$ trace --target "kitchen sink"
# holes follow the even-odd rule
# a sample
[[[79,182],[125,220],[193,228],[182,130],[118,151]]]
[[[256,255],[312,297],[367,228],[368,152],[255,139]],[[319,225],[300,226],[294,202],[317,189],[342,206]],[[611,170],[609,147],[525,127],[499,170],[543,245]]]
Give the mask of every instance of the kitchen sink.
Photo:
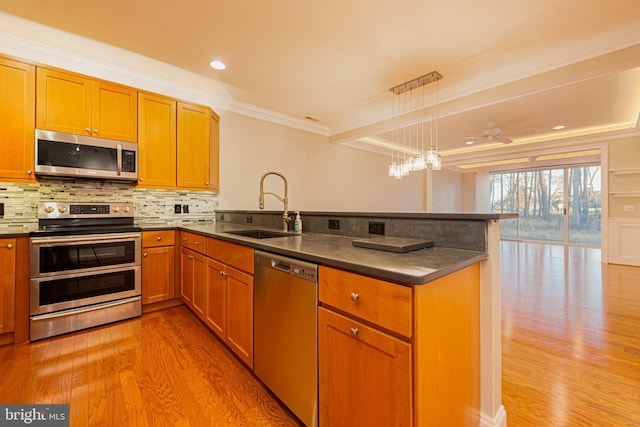
[[[288,237],[296,235],[293,234],[282,232],[266,230],[239,230],[237,231],[226,231],[226,233],[231,234],[247,237],[258,239],[264,239],[282,237]]]

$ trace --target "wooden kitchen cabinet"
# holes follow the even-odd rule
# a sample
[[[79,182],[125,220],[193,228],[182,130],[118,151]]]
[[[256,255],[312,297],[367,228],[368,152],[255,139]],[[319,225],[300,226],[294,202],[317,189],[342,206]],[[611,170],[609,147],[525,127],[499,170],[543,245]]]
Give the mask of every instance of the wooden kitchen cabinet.
[[[250,257],[253,261],[253,249],[231,243],[209,238],[207,242],[207,254],[223,260],[207,257],[207,297],[205,322],[229,347],[242,360],[253,369],[253,276],[234,267],[247,268],[246,260]],[[233,266],[220,262],[225,260],[235,264]],[[250,269],[253,271],[253,262]]]
[[[113,83],[96,80],[81,75],[38,67],[36,82],[36,128],[124,141],[137,142],[137,93],[135,89]]]
[[[214,112],[210,110],[210,185],[210,189],[214,192],[218,193],[220,191],[219,176],[219,134],[220,120],[218,115]]]
[[[34,181],[34,141],[35,119],[35,66],[12,60],[8,58],[0,57],[0,118],[0,145],[3,151],[0,161],[0,179],[11,181]]]
[[[181,251],[181,290],[180,295],[182,300],[199,318],[204,319],[204,314],[206,301],[205,284],[205,256],[182,246]]]
[[[210,138],[211,110],[203,106],[177,102],[177,124],[178,128],[177,143],[177,187],[184,188],[210,190]]]
[[[177,101],[173,99],[156,95],[140,92],[138,96],[138,142],[139,146],[138,177],[138,187],[171,188],[176,186],[177,112]]]
[[[422,285],[403,286],[323,266],[319,268],[318,296],[321,305],[318,309],[319,403],[319,425],[338,426],[367,425],[410,426],[478,426],[480,410],[480,299],[479,295],[480,277],[479,263]]]
[[[319,342],[320,356],[319,362],[320,416],[320,424],[330,426],[390,426],[404,427],[412,425],[412,383],[411,344],[400,340],[362,323],[320,307],[318,311]]]
[[[142,233],[142,305],[158,303],[176,298],[175,285],[175,251],[174,247],[175,241],[175,232],[172,230],[165,230],[161,231],[146,231]]]
[[[16,272],[16,238],[9,238],[7,239],[0,239],[0,335],[14,331],[15,308]]]

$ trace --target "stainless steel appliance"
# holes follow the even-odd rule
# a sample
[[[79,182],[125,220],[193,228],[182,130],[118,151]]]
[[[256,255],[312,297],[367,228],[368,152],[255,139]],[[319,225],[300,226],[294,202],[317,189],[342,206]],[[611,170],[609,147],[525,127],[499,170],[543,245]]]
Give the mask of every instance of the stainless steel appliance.
[[[72,203],[44,202],[38,207],[39,229],[30,234],[30,340],[36,340],[141,315],[141,229],[134,226],[133,207],[132,203]]]
[[[254,372],[289,409],[307,426],[318,426],[317,345],[317,265],[257,250],[255,254],[254,299]]]
[[[72,134],[42,130],[35,130],[35,173],[41,175],[97,178],[102,179],[137,181],[138,144],[129,142],[119,141]]]

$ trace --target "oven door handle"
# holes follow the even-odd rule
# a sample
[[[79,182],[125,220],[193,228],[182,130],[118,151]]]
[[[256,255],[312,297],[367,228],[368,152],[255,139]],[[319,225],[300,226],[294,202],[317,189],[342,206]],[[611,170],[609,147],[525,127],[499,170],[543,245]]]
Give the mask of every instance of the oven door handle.
[[[130,233],[128,234],[118,234],[117,236],[113,234],[99,235],[93,235],[85,237],[79,236],[65,236],[57,238],[32,238],[31,241],[32,244],[72,243],[79,242],[96,242],[111,241],[116,242],[135,239],[140,237],[140,233]]]
[[[74,308],[52,313],[37,315],[38,320],[42,320],[63,317],[69,316],[71,314],[76,314],[89,312],[94,311],[98,309],[114,307],[120,305],[127,304],[140,299],[140,296],[135,296],[137,297],[128,298],[121,300],[110,302],[94,304],[86,307]]]

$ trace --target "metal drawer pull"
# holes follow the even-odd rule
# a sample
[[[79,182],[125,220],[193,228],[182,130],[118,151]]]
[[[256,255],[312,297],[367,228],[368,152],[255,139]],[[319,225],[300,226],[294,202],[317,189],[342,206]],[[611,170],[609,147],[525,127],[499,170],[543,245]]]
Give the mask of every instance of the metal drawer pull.
[[[350,328],[349,332],[352,337],[356,337],[357,336],[359,332],[358,328]]]
[[[158,236],[157,239],[157,241],[161,241],[161,236]]]
[[[191,255],[187,255],[187,258],[189,259],[193,259],[195,258]]]
[[[14,246],[10,243],[6,245],[7,250],[8,249],[12,249],[13,247]]]
[[[148,255],[149,254],[145,253],[144,252],[143,257],[147,257]]]
[[[353,291],[350,295],[350,299],[355,302],[356,301],[359,299],[359,294],[354,292]]]

